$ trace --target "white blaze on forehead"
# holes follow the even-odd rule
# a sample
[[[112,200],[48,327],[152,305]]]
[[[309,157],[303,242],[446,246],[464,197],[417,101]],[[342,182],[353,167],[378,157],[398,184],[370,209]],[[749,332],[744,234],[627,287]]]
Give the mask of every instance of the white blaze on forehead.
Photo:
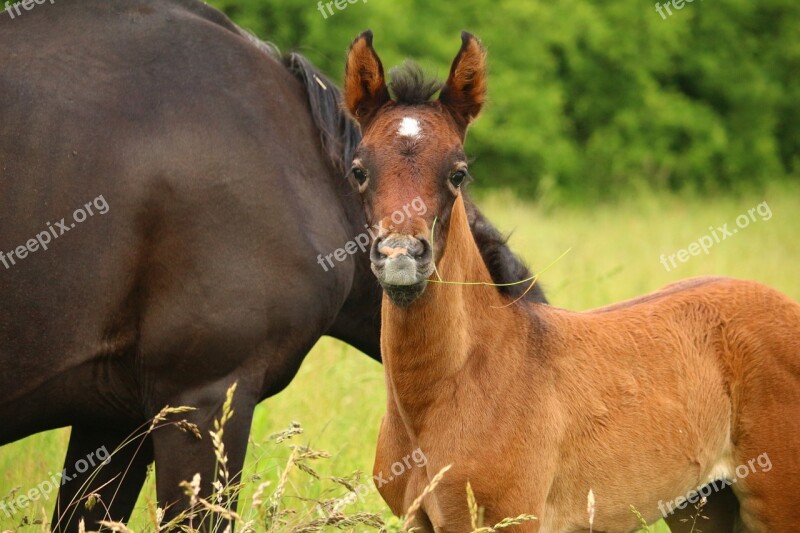
[[[409,117],[404,117],[401,122],[400,126],[397,132],[399,136],[412,137],[419,137],[421,134],[421,130],[419,122],[417,119]]]

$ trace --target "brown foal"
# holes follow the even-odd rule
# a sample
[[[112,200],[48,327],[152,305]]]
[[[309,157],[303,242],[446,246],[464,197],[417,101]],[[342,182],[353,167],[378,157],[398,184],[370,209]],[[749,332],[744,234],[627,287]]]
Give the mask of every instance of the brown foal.
[[[445,85],[426,83],[414,66],[405,66],[387,86],[369,31],[355,39],[348,56],[345,89],[347,108],[360,123],[364,137],[354,156],[350,178],[361,193],[369,219],[381,228],[371,250],[372,268],[384,289],[381,343],[389,400],[379,439],[374,473],[385,476],[412,450],[420,449],[427,459],[424,468],[408,468],[378,487],[394,514],[401,515],[442,467],[453,465],[414,515],[414,525],[428,531],[470,531],[466,486],[470,482],[488,525],[526,512],[539,519],[516,526],[516,531],[630,531],[640,524],[629,508],[632,504],[649,523],[692,498],[692,491],[716,479],[730,480],[738,502],[737,531],[796,532],[800,497],[800,304],[758,283],[719,278],[690,279],[634,300],[583,313],[522,301],[514,303],[492,286],[431,284],[430,280],[492,282],[471,230],[461,188],[469,178],[463,144],[468,126],[480,110],[486,94],[484,51],[477,39],[466,33]],[[428,206],[423,215],[396,216],[399,207],[418,197]],[[590,489],[594,496],[593,524],[586,506]],[[704,532],[716,527],[703,522]]]

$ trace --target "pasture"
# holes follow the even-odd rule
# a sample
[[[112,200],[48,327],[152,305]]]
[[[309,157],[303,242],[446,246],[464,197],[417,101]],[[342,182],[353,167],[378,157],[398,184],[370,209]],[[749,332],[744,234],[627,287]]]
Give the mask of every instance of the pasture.
[[[800,301],[800,238],[800,185],[772,185],[763,192],[712,198],[674,197],[645,191],[614,203],[567,207],[545,194],[537,204],[522,200],[505,191],[475,198],[489,219],[505,232],[514,230],[509,244],[537,273],[568,249],[572,250],[543,274],[541,281],[551,304],[572,309],[588,309],[646,293],[677,280],[698,275],[722,275],[761,281]],[[344,484],[327,479],[331,476],[346,478],[362,471],[361,479],[348,482],[355,488],[365,484],[355,501],[338,506],[344,514],[375,513],[396,529],[400,523],[392,517],[372,484],[371,473],[379,422],[385,407],[383,367],[344,344],[327,338],[320,341],[306,359],[296,379],[283,392],[260,405],[256,411],[243,479],[245,483],[238,511],[257,530],[290,531],[294,527],[321,518],[317,502],[347,496]],[[7,503],[18,494],[25,494],[63,468],[61,463],[68,439],[68,430],[59,430],[29,437],[0,449],[0,501]],[[33,501],[26,508],[9,514],[0,506],[0,531],[40,531],[37,521],[50,516],[55,492],[46,500]],[[301,444],[331,453],[329,458],[310,459],[307,464],[321,476],[319,480],[296,466],[280,479],[292,451],[289,444]],[[152,516],[155,491],[151,472],[129,527],[134,531],[153,530]],[[285,429],[295,420],[301,424],[304,432],[278,444],[270,436]],[[679,253],[707,234],[714,239],[713,245],[697,255]],[[737,218],[759,205],[766,205],[745,223],[737,225]],[[264,507],[277,503],[274,519],[266,524]],[[668,271],[660,259],[675,254],[677,261]],[[733,231],[723,241],[717,230],[726,224]],[[253,496],[261,487],[261,506],[253,508]],[[362,524],[344,527],[354,531],[370,530],[371,526]],[[278,488],[285,490],[278,502],[269,501]]]

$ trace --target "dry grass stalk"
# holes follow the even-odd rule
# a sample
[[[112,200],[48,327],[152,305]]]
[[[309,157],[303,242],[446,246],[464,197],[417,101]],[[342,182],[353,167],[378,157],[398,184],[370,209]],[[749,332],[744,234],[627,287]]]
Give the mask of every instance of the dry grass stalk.
[[[632,505],[630,505],[630,509],[632,513],[636,516],[641,526],[641,529],[646,533],[652,533],[652,529],[644,518],[638,510]]]
[[[146,433],[148,433],[154,430],[157,426],[159,422],[165,422],[167,418],[167,415],[174,414],[180,414],[196,410],[196,408],[187,406],[172,407],[168,405],[159,411],[159,413],[153,418],[150,426]]]
[[[103,520],[98,523],[103,527],[109,529],[114,532],[119,533],[135,533],[130,529],[124,524],[120,522],[105,521]]]
[[[278,433],[272,434],[269,438],[275,441],[276,444],[279,444],[286,440],[290,439],[295,436],[299,434],[303,433],[303,428],[297,421],[292,421],[290,427]]]

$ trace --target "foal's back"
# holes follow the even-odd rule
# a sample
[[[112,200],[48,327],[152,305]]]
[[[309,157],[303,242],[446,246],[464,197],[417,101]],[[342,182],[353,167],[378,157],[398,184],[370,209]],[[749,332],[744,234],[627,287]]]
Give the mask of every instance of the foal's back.
[[[542,337],[552,356],[546,363],[557,378],[563,430],[559,443],[560,463],[553,490],[569,496],[564,501],[585,501],[587,485],[594,489],[599,501],[624,512],[632,502],[640,509],[652,508],[660,493],[684,494],[716,478],[737,479],[737,468],[767,453],[773,467],[768,471],[751,471],[733,485],[741,506],[741,517],[748,531],[789,531],[800,480],[800,305],[776,291],[758,283],[721,278],[690,279],[642,297],[580,314],[542,306],[539,313],[544,325]],[[620,514],[618,523],[596,524],[599,529],[615,529],[629,518]],[[655,480],[648,489],[628,482],[631,478]]]

